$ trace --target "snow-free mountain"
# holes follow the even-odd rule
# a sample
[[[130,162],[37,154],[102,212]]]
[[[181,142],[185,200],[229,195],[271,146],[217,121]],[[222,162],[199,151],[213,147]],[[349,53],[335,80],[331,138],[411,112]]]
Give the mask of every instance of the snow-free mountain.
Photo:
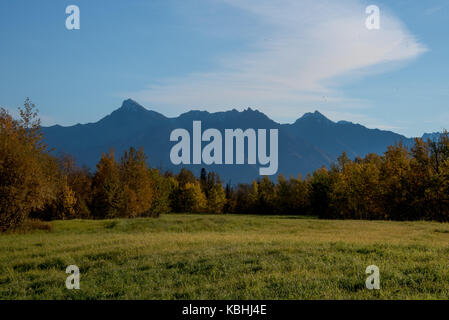
[[[150,165],[164,170],[179,171],[181,167],[173,165],[170,160],[170,149],[176,143],[170,141],[170,133],[177,128],[184,128],[192,134],[192,121],[197,120],[202,121],[202,129],[215,128],[222,132],[226,129],[279,129],[279,173],[289,176],[305,175],[323,166],[329,166],[344,150],[352,158],[370,153],[382,154],[388,146],[402,141],[409,146],[412,140],[393,132],[375,129],[369,129],[361,125],[345,121],[333,122],[317,111],[305,114],[292,124],[279,124],[257,110],[249,108],[243,111],[232,110],[223,112],[190,111],[174,118],[170,118],[154,111],[148,110],[133,100],[129,99],[124,101],[121,107],[97,122],[64,127],[58,125],[42,128],[48,146],[57,154],[72,154],[80,165],[86,165],[94,170],[102,154],[113,148],[118,159],[123,152],[131,146],[138,148],[143,147]],[[218,172],[223,181],[233,183],[246,182],[259,178],[259,165],[249,165],[189,165],[185,167],[198,174],[202,167]]]

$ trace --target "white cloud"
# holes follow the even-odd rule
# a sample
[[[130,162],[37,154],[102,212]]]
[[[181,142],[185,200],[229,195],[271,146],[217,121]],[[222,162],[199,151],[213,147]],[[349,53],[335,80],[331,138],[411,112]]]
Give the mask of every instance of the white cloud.
[[[343,115],[352,107],[364,107],[357,101],[345,96],[337,90],[338,84],[337,77],[350,76],[351,74],[366,75],[373,72],[373,67],[383,66],[382,71],[388,71],[392,64],[417,57],[428,49],[419,43],[400,21],[385,9],[381,8],[381,30],[368,30],[365,26],[366,15],[365,11],[366,5],[357,0],[277,0],[220,0],[260,19],[267,27],[253,43],[254,50],[245,54],[238,54],[221,58],[222,65],[220,69],[205,73],[196,73],[173,79],[169,79],[139,91],[126,94],[137,100],[154,106],[172,115],[194,108],[216,111],[231,108],[243,109],[249,106],[256,107],[275,119],[295,119],[300,114],[318,106],[325,114],[327,110],[335,115],[340,111]],[[326,110],[326,106],[333,108]]]

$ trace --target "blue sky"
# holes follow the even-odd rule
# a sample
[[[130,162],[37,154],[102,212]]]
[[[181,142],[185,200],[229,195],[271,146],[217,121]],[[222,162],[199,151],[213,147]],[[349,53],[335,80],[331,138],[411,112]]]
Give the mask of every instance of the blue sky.
[[[14,112],[28,95],[38,106],[44,125],[56,124],[69,125],[96,121],[120,106],[125,98],[131,97],[146,107],[172,117],[191,109],[218,111],[233,109],[257,108],[278,122],[291,122],[306,112],[318,110],[333,120],[348,120],[372,127],[387,129],[411,136],[449,128],[449,3],[445,0],[419,0],[371,1],[349,0],[137,0],[121,1],[93,0],[50,1],[8,0],[0,2],[0,105]],[[78,5],[81,13],[81,29],[69,31],[65,27],[65,7],[72,4]],[[381,30],[367,30],[365,8],[372,4],[380,7]]]

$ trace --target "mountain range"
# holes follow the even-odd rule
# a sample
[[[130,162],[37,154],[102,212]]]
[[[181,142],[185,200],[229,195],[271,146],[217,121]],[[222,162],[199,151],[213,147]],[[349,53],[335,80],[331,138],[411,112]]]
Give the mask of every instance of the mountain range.
[[[69,154],[75,157],[78,164],[89,166],[93,171],[102,154],[113,148],[118,159],[129,146],[143,147],[150,166],[175,172],[180,171],[180,166],[173,165],[170,160],[170,150],[175,143],[170,141],[170,131],[182,127],[191,133],[193,120],[202,121],[203,131],[209,128],[215,128],[219,130],[240,128],[244,130],[249,128],[278,129],[279,135],[279,173],[289,176],[305,175],[323,166],[329,166],[345,150],[351,159],[371,153],[382,154],[388,146],[402,141],[406,145],[411,145],[414,140],[393,132],[367,128],[361,125],[345,121],[333,122],[319,112],[307,113],[291,124],[279,124],[260,112],[249,108],[243,111],[232,110],[223,112],[190,111],[172,119],[157,112],[149,110],[129,98],[123,102],[122,106],[97,122],[64,127],[58,125],[42,128],[46,143],[57,154]],[[248,182],[259,177],[259,165],[186,165],[187,168],[198,174],[203,166],[210,171],[215,171],[221,176],[223,181],[233,183]]]

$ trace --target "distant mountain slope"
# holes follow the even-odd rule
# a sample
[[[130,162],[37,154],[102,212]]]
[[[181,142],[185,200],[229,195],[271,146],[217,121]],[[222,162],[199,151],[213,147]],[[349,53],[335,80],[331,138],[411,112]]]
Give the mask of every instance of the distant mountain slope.
[[[410,140],[403,136],[390,131],[385,131],[377,129],[369,129],[361,125],[345,121],[333,122],[317,111],[313,113],[307,113],[291,125],[286,125],[287,130],[290,130],[296,137],[304,139],[326,153],[329,158],[335,160],[345,150],[350,158],[354,158],[357,156],[363,156],[369,153],[375,153],[380,154],[386,151],[386,147],[400,141],[409,146]]]
[[[367,128],[360,125],[342,121],[335,123],[318,112],[305,114],[293,124],[279,124],[257,110],[248,109],[240,112],[236,110],[212,113],[204,111],[190,111],[175,118],[169,118],[159,113],[146,109],[133,100],[128,99],[124,101],[121,107],[96,123],[80,124],[68,127],[55,126],[42,128],[47,144],[57,153],[67,153],[73,155],[79,163],[94,169],[102,153],[114,148],[118,159],[129,146],[143,147],[151,165],[166,170],[178,171],[181,167],[171,164],[169,156],[170,150],[174,143],[169,141],[171,131],[177,128],[183,128],[191,132],[193,120],[202,120],[202,129],[215,128],[220,130],[240,128],[269,129],[279,129],[279,172],[287,176],[300,174],[304,175],[322,166],[329,166],[345,150],[350,157],[363,156],[369,153],[383,153],[386,147],[400,141],[409,144],[411,140],[393,132]],[[219,173],[223,180],[234,183],[247,182],[259,176],[259,165],[216,165],[207,167]],[[186,166],[198,174],[203,164]]]
[[[441,134],[442,133],[436,132],[432,132],[434,133],[425,133],[422,137],[423,140],[426,141],[430,140],[433,141],[437,141],[439,138]]]

